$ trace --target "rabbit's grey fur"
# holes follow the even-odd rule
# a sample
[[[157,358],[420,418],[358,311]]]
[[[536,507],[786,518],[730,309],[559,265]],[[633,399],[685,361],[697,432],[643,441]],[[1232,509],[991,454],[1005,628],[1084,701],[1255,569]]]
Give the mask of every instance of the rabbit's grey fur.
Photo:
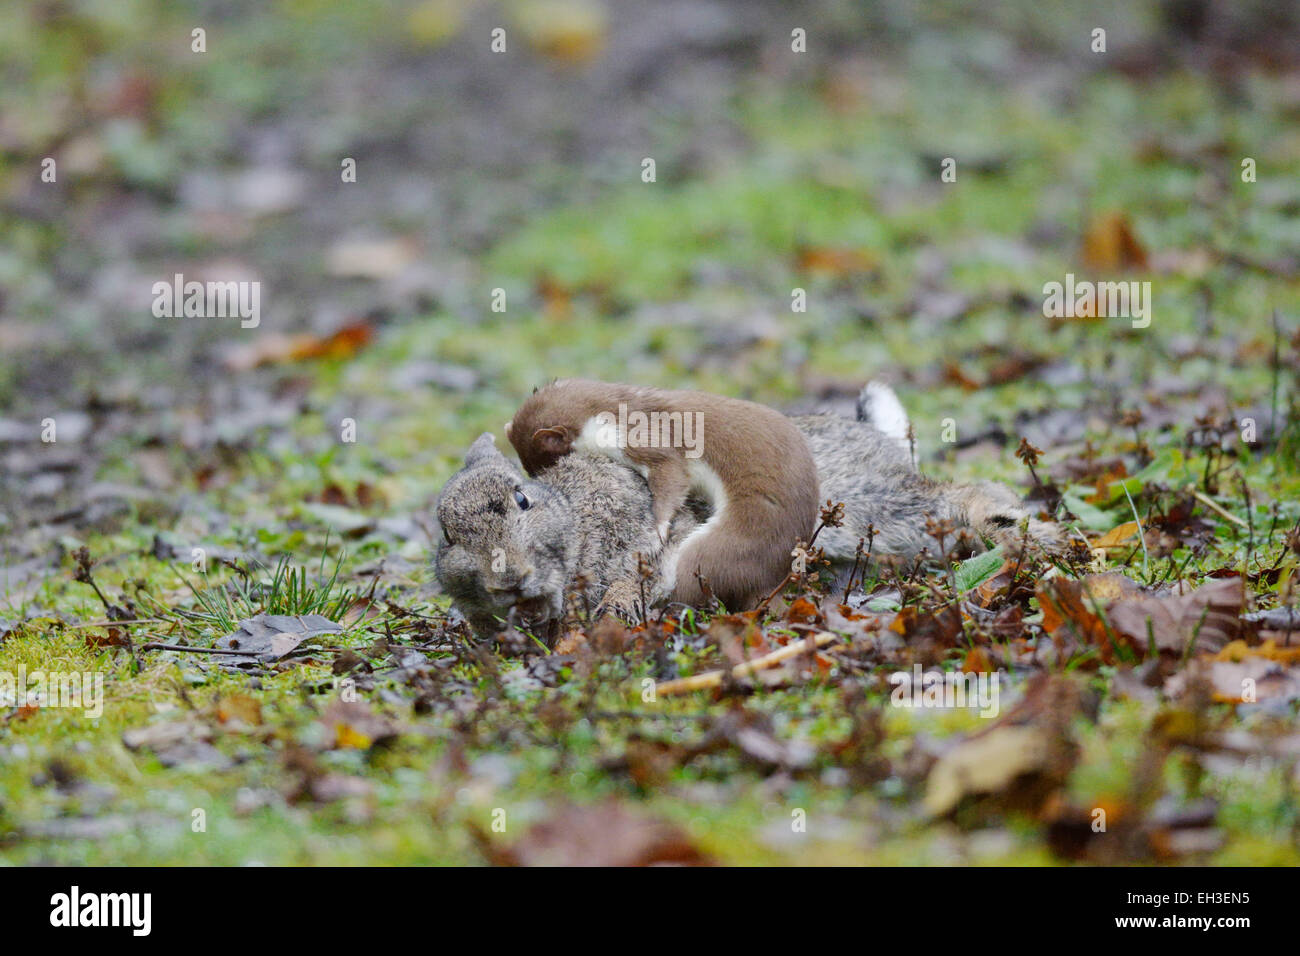
[[[592,610],[632,611],[642,589],[639,561],[644,560],[652,574],[702,516],[686,508],[676,516],[666,542],[657,535],[649,489],[642,475],[603,456],[569,454],[531,480],[497,449],[489,432],[472,444],[463,469],[450,479],[438,499],[438,518],[449,540],[440,544],[435,561],[438,580],[479,636],[491,636],[506,622],[553,634],[564,613],[565,596],[579,583],[578,594]],[[876,382],[864,390],[857,421],[823,414],[792,418],[809,443],[817,468],[821,501],[844,503],[843,525],[823,528],[816,542],[841,574],[854,563],[860,539],[870,539],[873,558],[917,559],[924,551],[938,556],[943,550],[927,529],[927,519],[950,522],[977,549],[986,540],[1015,543],[1027,532],[1031,541],[1052,549],[1062,544],[1058,526],[1036,520],[1011,490],[993,482],[962,484],[933,480],[916,472],[909,446],[899,433],[894,394]],[[888,408],[887,434],[875,425],[873,409]],[[513,496],[518,490],[528,497],[530,507],[521,510]]]
[[[564,616],[564,599],[577,581],[586,582],[579,595],[593,611],[632,612],[642,590],[639,559],[644,559],[652,571],[665,546],[656,530],[649,487],[639,474],[603,456],[568,455],[533,480],[528,478],[496,448],[491,432],[482,434],[471,446],[462,469],[448,481],[437,502],[438,517],[445,536],[435,558],[436,575],[443,588],[480,637],[500,631],[503,621],[522,628],[551,631]],[[671,546],[697,524],[692,514],[685,510],[674,518],[667,540]],[[521,508],[515,498],[516,490],[526,496],[528,508]]]
[[[868,421],[856,421],[823,414],[793,418],[812,450],[820,481],[820,500],[843,503],[845,512],[841,526],[823,528],[816,543],[835,564],[853,563],[859,540],[869,539],[873,556],[912,560],[928,549],[930,556],[940,556],[963,531],[970,547],[977,550],[983,540],[1011,543],[1022,538],[1021,525],[1027,521],[1030,540],[1053,548],[1061,543],[1057,526],[1036,520],[1015,493],[1003,485],[988,481],[969,484],[945,482],[922,476],[913,465],[910,449],[895,436],[885,434]],[[955,531],[941,545],[927,531],[927,519],[950,522]]]

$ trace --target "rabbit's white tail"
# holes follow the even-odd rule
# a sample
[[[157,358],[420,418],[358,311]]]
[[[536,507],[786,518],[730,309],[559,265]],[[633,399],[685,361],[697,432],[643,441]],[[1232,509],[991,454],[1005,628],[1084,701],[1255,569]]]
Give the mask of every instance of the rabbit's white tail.
[[[896,393],[886,384],[874,381],[866,384],[860,393],[857,402],[857,419],[871,425],[888,437],[896,441],[908,454],[909,458],[915,458],[912,447],[910,419]]]

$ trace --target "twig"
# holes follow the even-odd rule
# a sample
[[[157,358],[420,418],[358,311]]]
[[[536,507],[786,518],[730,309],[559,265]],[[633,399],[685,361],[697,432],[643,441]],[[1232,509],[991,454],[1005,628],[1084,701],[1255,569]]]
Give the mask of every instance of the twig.
[[[171,622],[164,619],[128,619],[124,620],[110,620],[98,622],[92,622],[62,625],[67,629],[77,629],[107,627],[143,624],[166,624]]]
[[[797,575],[792,571],[787,574],[773,591],[768,594],[754,609],[756,614],[760,614],[766,610],[768,606],[786,586],[796,580]]]
[[[1210,498],[1194,488],[1194,486],[1189,486],[1188,489],[1197,500],[1223,517],[1243,528],[1248,528],[1248,523],[1229,512]]]
[[[656,695],[671,695],[721,686],[728,674],[734,680],[775,666],[789,659],[814,650],[841,639],[841,635],[830,632],[821,632],[787,645],[760,657],[737,665],[731,668],[712,671],[659,684],[655,689]]]
[[[139,650],[163,650],[185,652],[256,657],[260,652],[221,648],[213,648],[168,644],[152,642],[141,646]]]

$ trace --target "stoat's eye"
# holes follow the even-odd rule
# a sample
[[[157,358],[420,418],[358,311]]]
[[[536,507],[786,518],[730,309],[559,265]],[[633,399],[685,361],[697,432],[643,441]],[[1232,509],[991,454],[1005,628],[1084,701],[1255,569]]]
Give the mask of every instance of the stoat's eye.
[[[516,490],[514,493],[514,499],[521,510],[526,510],[530,507],[531,503],[527,497],[522,491]]]

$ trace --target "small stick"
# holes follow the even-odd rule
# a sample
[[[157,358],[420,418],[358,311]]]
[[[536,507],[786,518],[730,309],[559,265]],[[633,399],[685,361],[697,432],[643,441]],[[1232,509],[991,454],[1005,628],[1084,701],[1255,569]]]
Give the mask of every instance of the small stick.
[[[802,653],[807,653],[841,639],[841,635],[829,632],[821,632],[787,645],[760,657],[737,665],[732,668],[712,671],[659,684],[655,689],[656,695],[671,695],[720,686],[728,674],[734,680],[775,666]]]
[[[773,591],[766,596],[755,608],[755,612],[761,614],[782,590],[796,579],[796,575],[792,572],[789,572]]]
[[[129,625],[150,624],[166,624],[172,622],[162,619],[129,619],[125,620],[110,620],[106,621],[71,624],[62,625],[68,629],[75,629],[108,627]]]
[[[1191,486],[1189,486],[1189,490],[1198,501],[1210,508],[1225,518],[1244,528],[1249,528],[1248,523],[1229,512],[1210,498]]]
[[[221,648],[210,648],[159,643],[152,642],[141,646],[139,650],[163,650],[184,652],[246,656],[257,656],[260,652]]]

